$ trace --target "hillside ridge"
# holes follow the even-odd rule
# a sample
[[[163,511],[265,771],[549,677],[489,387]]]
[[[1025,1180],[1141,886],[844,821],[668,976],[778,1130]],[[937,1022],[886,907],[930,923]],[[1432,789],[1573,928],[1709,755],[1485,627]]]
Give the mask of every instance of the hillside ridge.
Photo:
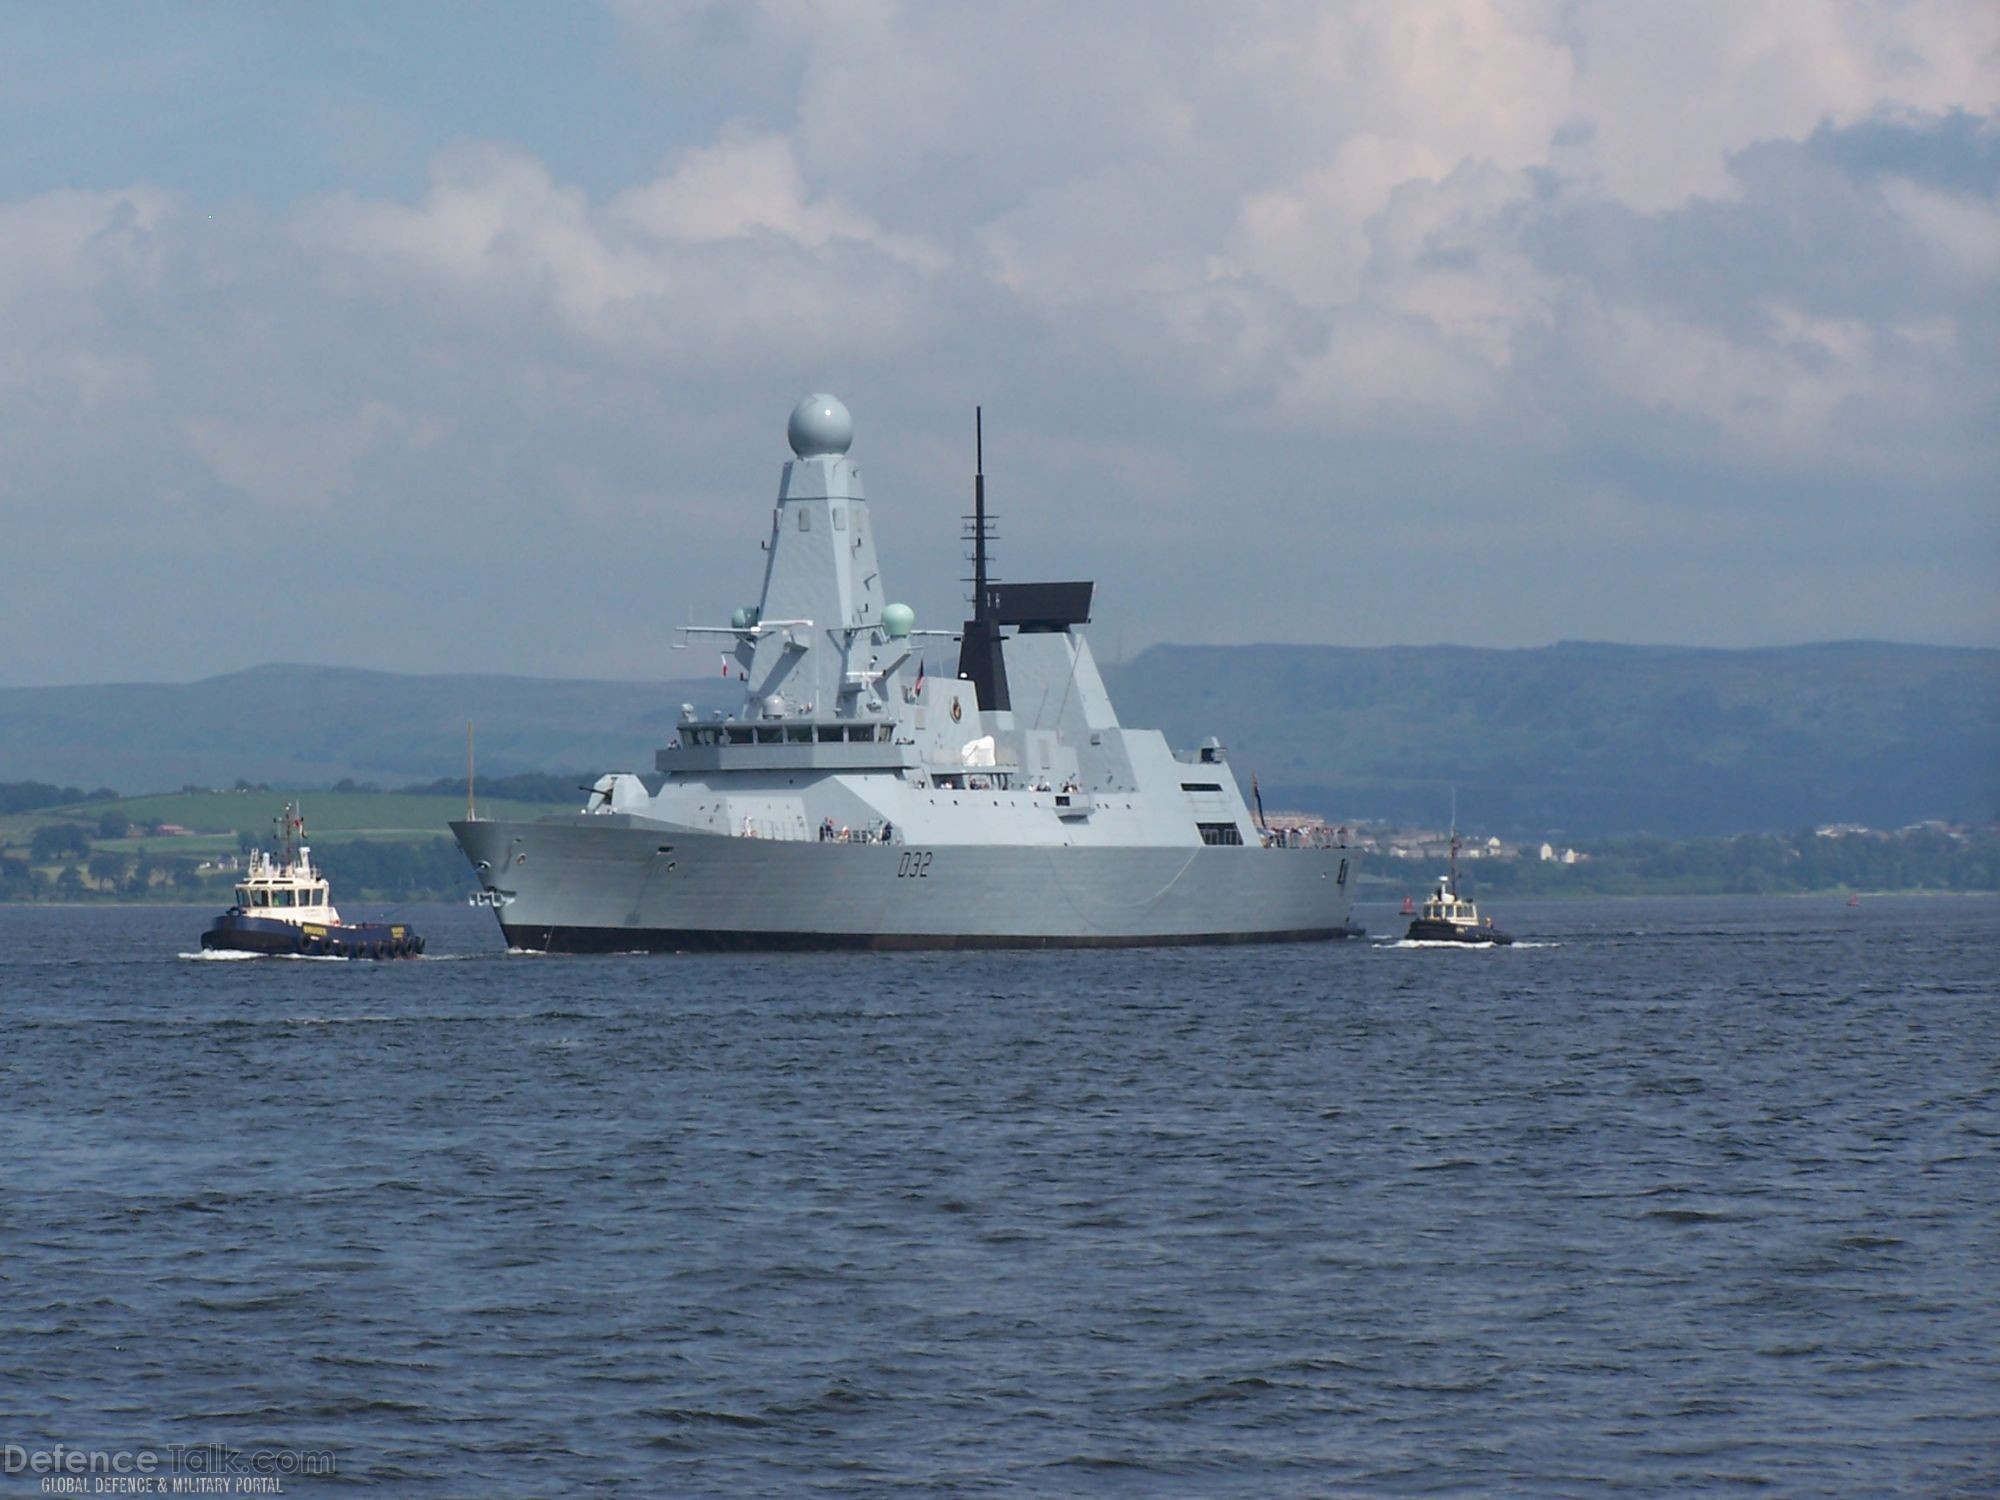
[[[1986,820],[2000,812],[2000,650],[1860,640],[1735,649],[1563,641],[1543,648],[1157,645],[1103,670],[1124,724],[1162,729],[1176,746],[1220,735],[1241,781],[1256,773],[1266,800],[1348,819],[1444,820],[1452,790],[1482,827],[1523,832],[1697,834],[1794,828],[1823,820],[1894,826],[1926,819]],[[476,723],[480,774],[650,768],[686,701],[702,712],[734,706],[741,687],[722,677],[630,681],[435,673],[269,663],[182,683],[0,688],[0,782],[34,780],[139,793],[249,781],[321,787],[346,778],[392,785],[463,774],[466,721]]]

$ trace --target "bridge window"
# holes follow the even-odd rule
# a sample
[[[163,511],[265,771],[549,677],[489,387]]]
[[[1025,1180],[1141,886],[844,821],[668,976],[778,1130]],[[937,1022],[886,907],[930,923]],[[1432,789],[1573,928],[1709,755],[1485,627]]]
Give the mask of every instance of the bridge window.
[[[1239,828],[1234,822],[1203,822],[1196,825],[1203,842],[1209,845],[1243,845],[1243,839]]]
[[[1193,783],[1181,783],[1181,789],[1185,792],[1198,793],[1219,793],[1223,790],[1219,783],[1207,782],[1195,782]]]

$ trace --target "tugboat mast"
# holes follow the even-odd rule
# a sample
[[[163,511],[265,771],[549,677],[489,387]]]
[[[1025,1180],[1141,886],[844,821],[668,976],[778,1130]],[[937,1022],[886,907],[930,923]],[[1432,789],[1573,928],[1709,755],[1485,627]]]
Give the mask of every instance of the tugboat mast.
[[[1456,791],[1454,783],[1451,788],[1451,815],[1449,845],[1448,868],[1454,898],[1456,897],[1457,867],[1456,861],[1459,848],[1459,840],[1456,827]]]
[[[277,830],[277,841],[282,869],[289,870],[298,864],[299,842],[304,832],[303,818],[297,811],[295,804],[289,802],[284,805],[282,813],[273,820]]]

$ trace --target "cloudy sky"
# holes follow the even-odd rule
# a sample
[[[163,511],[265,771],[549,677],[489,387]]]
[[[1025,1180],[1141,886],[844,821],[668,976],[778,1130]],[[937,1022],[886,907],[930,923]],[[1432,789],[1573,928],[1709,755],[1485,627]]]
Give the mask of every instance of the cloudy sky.
[[[973,404],[984,403],[1002,577],[1096,577],[1098,649],[1115,657],[1156,641],[1543,644],[1563,637],[1734,646],[1857,637],[2000,645],[2000,9],[1987,0],[1317,0],[1015,3],[893,0],[455,4],[21,3],[0,19],[0,683],[192,678],[266,661],[651,678],[694,674],[672,628],[754,598],[791,403],[824,388],[852,407],[890,589],[933,625],[958,618]]]

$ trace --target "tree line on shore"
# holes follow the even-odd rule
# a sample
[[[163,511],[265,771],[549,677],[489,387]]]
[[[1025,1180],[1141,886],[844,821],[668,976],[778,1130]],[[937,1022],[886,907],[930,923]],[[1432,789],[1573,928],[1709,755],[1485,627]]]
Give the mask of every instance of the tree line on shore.
[[[87,792],[77,787],[32,781],[0,783],[0,816],[35,811],[45,808],[118,800],[119,794],[112,789],[103,787]]]
[[[67,845],[50,870],[33,845],[26,854],[0,848],[0,902],[173,900],[190,902],[225,897],[234,886],[235,872],[200,868],[201,862],[190,856],[95,848],[82,838],[80,852]],[[410,841],[362,839],[316,848],[314,862],[330,880],[336,900],[416,900],[461,898],[473,888],[472,872],[451,840],[433,837]]]
[[[1930,826],[1893,832],[1826,836],[1809,829],[1779,835],[1759,834],[1677,840],[1640,836],[1593,841],[1589,859],[1575,864],[1525,859],[1468,861],[1460,867],[1467,893],[1520,895],[1775,894],[1817,891],[2000,891],[2000,832],[1992,828],[1962,833]]]
[[[0,816],[50,810],[51,821],[35,827],[24,843],[0,842],[0,902],[173,900],[200,901],[228,895],[236,875],[193,856],[147,848],[111,849],[101,845],[148,835],[149,827],[132,823],[117,806],[121,793],[25,780],[0,784]],[[457,899],[473,888],[470,870],[450,839],[429,836],[333,842],[316,848],[315,861],[328,875],[337,897],[373,900]],[[582,777],[538,772],[495,777],[476,784],[480,797],[556,804],[575,799]],[[389,789],[393,795],[465,796],[466,780],[443,778]],[[335,794],[377,794],[385,790],[377,784],[344,779],[325,790]],[[258,847],[258,835],[240,829],[235,836],[239,855]],[[239,778],[228,791],[269,792],[271,787]],[[218,789],[188,785],[182,793],[209,793]],[[94,814],[94,804],[113,804]]]
[[[29,780],[17,782],[0,782],[0,816],[54,809],[80,808],[91,803],[118,802],[122,794],[106,786],[87,791],[77,787]],[[574,774],[528,772],[482,779],[475,784],[481,795],[501,799],[540,802],[568,800],[593,778]],[[387,792],[397,795],[467,795],[465,778],[447,778],[386,788],[375,782],[343,778],[325,789],[337,794]],[[237,792],[271,792],[270,784],[239,778],[228,789]],[[188,784],[179,788],[182,793],[210,793],[219,789]]]

